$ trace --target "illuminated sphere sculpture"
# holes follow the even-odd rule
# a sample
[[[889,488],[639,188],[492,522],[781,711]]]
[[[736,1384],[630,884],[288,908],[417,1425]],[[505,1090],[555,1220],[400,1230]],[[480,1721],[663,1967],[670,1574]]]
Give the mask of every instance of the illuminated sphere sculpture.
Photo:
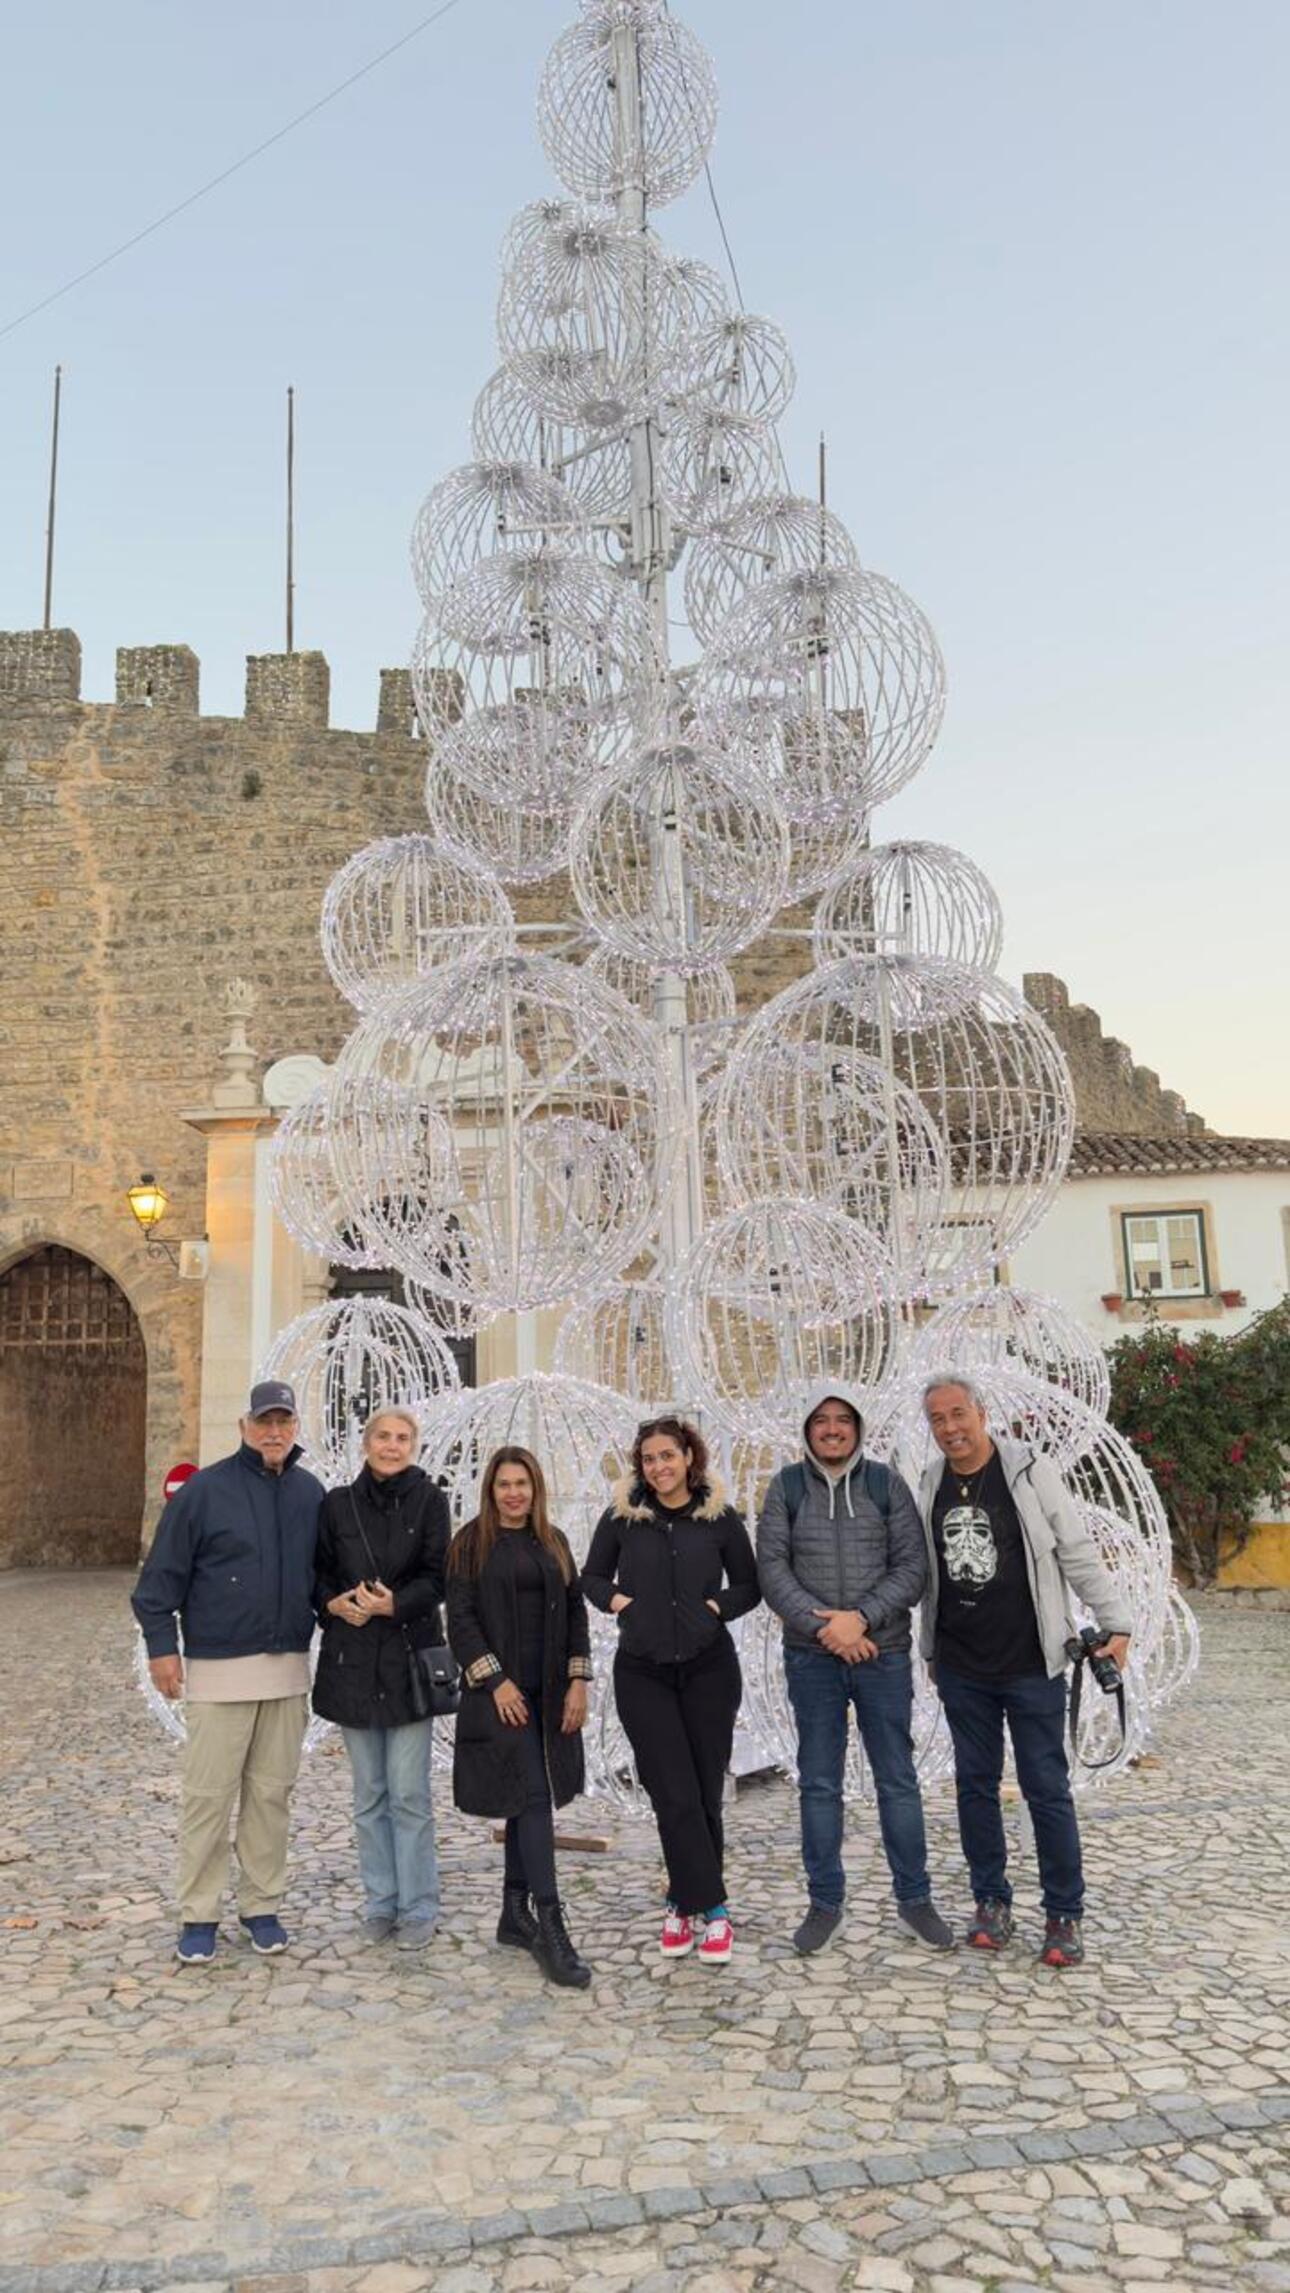
[[[669,418],[659,469],[659,485],[679,526],[691,535],[719,532],[727,522],[777,483],[780,470],[779,454],[773,435],[764,422],[718,409],[699,407],[680,411]]]
[[[705,753],[684,741],[647,748],[593,785],[573,821],[568,854],[574,894],[585,921],[608,947],[645,965],[694,975],[722,963],[763,933],[785,898],[789,857],[788,826],[770,790],[755,772],[731,758]]]
[[[463,954],[498,952],[513,940],[514,917],[498,881],[472,855],[441,838],[420,834],[381,839],[357,852],[334,877],[324,896],[321,927],[323,957],[337,989],[360,1011],[369,1010],[389,993],[435,971]]]
[[[999,901],[983,872],[967,856],[948,847],[929,843],[900,842],[873,847],[845,876],[831,884],[818,904],[812,937],[816,963],[822,967],[847,956],[866,953],[929,954],[968,968],[994,973],[1002,949],[1003,923]]]
[[[495,372],[477,398],[472,421],[472,445],[479,460],[520,463],[557,477],[586,521],[613,521],[626,515],[631,490],[631,458],[626,436],[609,432],[592,441],[569,424],[541,413],[510,367],[504,365]]]
[[[283,1380],[295,1388],[305,1462],[330,1487],[353,1479],[361,1468],[363,1427],[383,1405],[395,1404],[413,1411],[425,1427],[436,1404],[460,1389],[455,1358],[440,1333],[418,1315],[381,1297],[359,1295],[323,1302],[278,1332],[256,1371],[257,1379]]]
[[[471,633],[468,619],[457,607],[458,592],[469,583],[481,564],[497,554],[531,554],[583,530],[583,517],[575,498],[558,480],[541,470],[515,461],[492,461],[466,464],[435,485],[422,507],[413,530],[411,550],[414,577],[425,608],[444,632],[468,641]]]
[[[979,1295],[961,1298],[942,1305],[920,1329],[909,1362],[910,1378],[931,1377],[951,1362],[971,1373],[989,1364],[1048,1382],[1071,1394],[1098,1418],[1106,1417],[1110,1396],[1109,1368],[1104,1350],[1073,1314],[1053,1300],[1006,1284],[995,1284]]]
[[[566,866],[569,814],[567,806],[552,803],[543,809],[493,801],[480,794],[435,756],[426,771],[425,809],[438,838],[471,854],[481,869],[509,886],[522,887],[544,882]],[[503,747],[512,735],[497,728],[497,740]]]
[[[270,1196],[276,1217],[302,1247],[330,1264],[356,1269],[378,1268],[383,1260],[368,1240],[361,1211],[347,1195],[335,1152],[336,1077],[328,1074],[282,1118],[270,1143],[268,1163]]]
[[[590,0],[578,20],[559,37],[548,57],[539,89],[539,133],[554,173],[574,194],[593,202],[612,202],[626,189],[641,192],[651,210],[677,198],[701,171],[714,138],[717,110],[716,82],[710,58],[696,37],[657,0]],[[639,129],[623,141],[623,113],[616,97],[620,70],[615,35],[627,35],[632,66],[640,84]]]
[[[995,978],[929,957],[859,957],[810,973],[761,1008],[747,1038],[791,1046],[822,1073],[838,1055],[855,1054],[889,1068],[895,1081],[917,1096],[947,1155],[955,1197],[953,1216],[924,1235],[920,1291],[931,1298],[979,1286],[1042,1218],[1065,1174],[1074,1130],[1074,1093],[1064,1056],[1046,1024],[1017,992]]]
[[[822,1376],[837,1376],[852,1386],[875,1386],[891,1366],[895,1275],[881,1247],[845,1214],[811,1203],[772,1198],[734,1209],[708,1227],[679,1267],[668,1301],[668,1342],[680,1386],[733,1435],[798,1442],[804,1395]]]
[[[626,1279],[581,1300],[565,1314],[556,1343],[554,1365],[557,1372],[611,1389],[644,1413],[667,1406],[675,1390],[664,1326],[664,1288],[657,1279]]]
[[[684,577],[685,606],[691,629],[701,645],[709,645],[733,610],[754,587],[780,574],[829,566],[851,571],[859,567],[856,548],[840,518],[816,501],[776,490],[746,505],[721,527],[694,540],[687,554]]]
[[[457,963],[440,982],[395,997],[351,1036],[337,1065],[347,1081],[413,1090],[442,1116],[451,1133],[461,1188],[426,1219],[415,1245],[406,1240],[393,1263],[429,1291],[484,1313],[525,1310],[580,1295],[628,1265],[648,1239],[657,1213],[666,1090],[659,1042],[627,1002],[585,971],[533,953]]]
[[[749,591],[716,635],[695,680],[694,703],[699,727],[718,744],[745,746],[760,754],[791,818],[832,818],[891,797],[913,777],[931,750],[943,716],[946,683],[939,648],[925,616],[895,585],[870,571],[826,567],[783,573]]]

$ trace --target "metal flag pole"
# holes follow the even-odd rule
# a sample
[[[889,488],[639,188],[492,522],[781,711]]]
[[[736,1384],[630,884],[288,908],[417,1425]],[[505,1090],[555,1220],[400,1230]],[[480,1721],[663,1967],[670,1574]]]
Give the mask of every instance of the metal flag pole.
[[[286,651],[289,655],[294,652],[294,448],[295,443],[294,420],[294,388],[288,385],[287,394],[286,494]]]
[[[43,618],[42,628],[49,630],[52,625],[52,593],[61,395],[61,363],[55,367],[53,401],[50,470],[46,539]]]

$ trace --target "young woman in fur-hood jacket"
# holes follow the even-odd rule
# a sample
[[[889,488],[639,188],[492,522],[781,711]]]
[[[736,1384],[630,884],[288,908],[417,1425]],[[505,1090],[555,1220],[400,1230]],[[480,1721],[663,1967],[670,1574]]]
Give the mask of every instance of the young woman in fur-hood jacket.
[[[707,1470],[707,1450],[695,1427],[668,1415],[640,1426],[633,1449],[631,1478],[619,1486],[595,1531],[581,1583],[588,1601],[618,1621],[619,1643],[613,1672],[618,1712],[657,1819],[669,1880],[669,1899],[660,1942],[665,1958],[684,1956],[693,1948],[695,1915],[707,1921],[698,1954],[707,1963],[721,1964],[731,1956],[732,1937],[723,1876],[722,1795],[742,1688],[739,1662],[726,1624],[759,1604],[756,1562],[744,1523]]]

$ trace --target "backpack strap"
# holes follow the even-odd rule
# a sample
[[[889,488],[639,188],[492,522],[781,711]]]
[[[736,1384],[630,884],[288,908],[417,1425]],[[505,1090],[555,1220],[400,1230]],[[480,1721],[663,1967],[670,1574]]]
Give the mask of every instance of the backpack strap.
[[[801,1461],[788,1464],[781,1471],[781,1488],[788,1516],[790,1556],[797,1523],[806,1502],[807,1490],[806,1471]]]
[[[862,1465],[861,1488],[886,1524],[890,1521],[892,1478],[890,1470],[884,1463],[865,1457]]]

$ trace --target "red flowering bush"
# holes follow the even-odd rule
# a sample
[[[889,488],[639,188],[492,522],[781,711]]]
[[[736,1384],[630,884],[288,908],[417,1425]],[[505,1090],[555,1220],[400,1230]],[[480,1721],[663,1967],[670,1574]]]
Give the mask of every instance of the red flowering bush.
[[[1261,1509],[1283,1504],[1290,1495],[1290,1298],[1231,1339],[1207,1333],[1186,1344],[1155,1318],[1111,1348],[1111,1419],[1126,1436],[1156,1480],[1168,1515],[1175,1552],[1197,1586],[1213,1584],[1223,1564],[1244,1550]]]

